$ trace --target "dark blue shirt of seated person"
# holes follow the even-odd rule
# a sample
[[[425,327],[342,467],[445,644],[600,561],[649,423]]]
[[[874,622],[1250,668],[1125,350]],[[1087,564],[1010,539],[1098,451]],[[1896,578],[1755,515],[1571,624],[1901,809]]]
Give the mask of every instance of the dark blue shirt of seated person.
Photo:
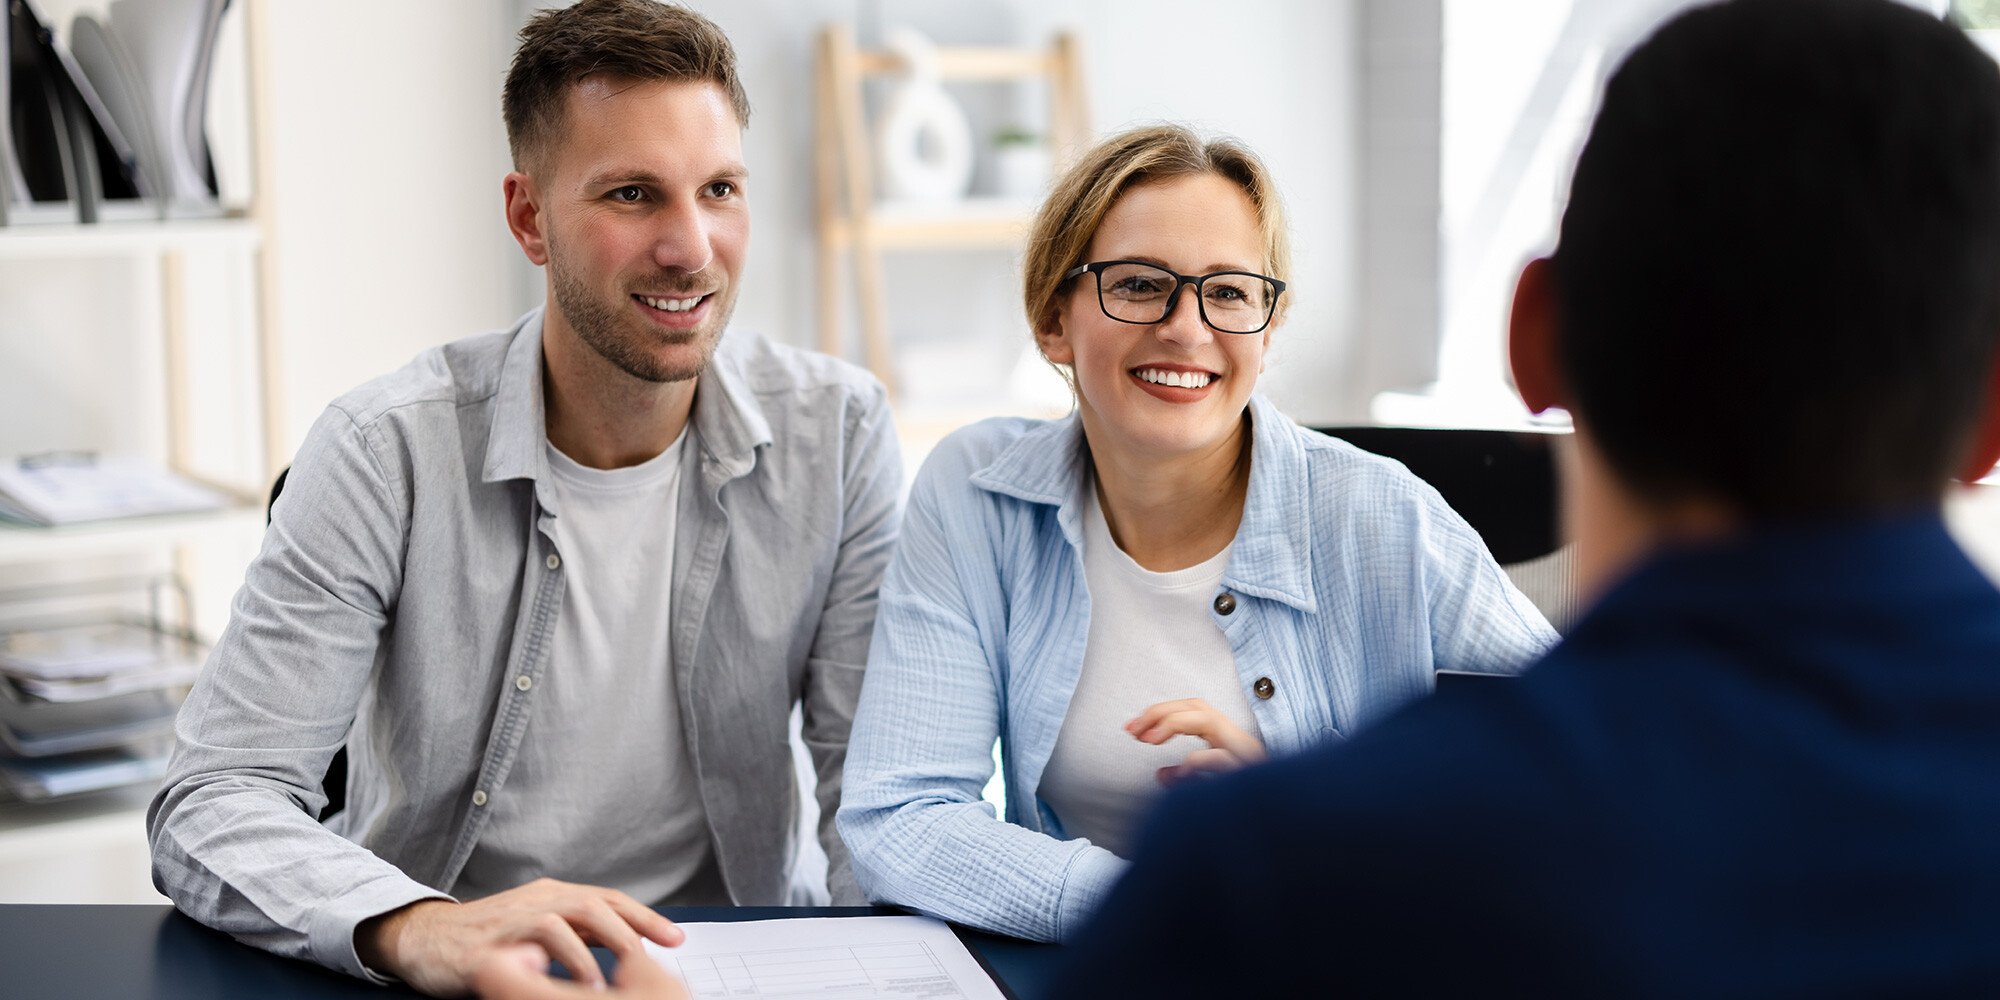
[[[1230,997],[1543,994],[1642,997],[2000,996],[2000,593],[1968,560],[1934,514],[1898,519],[1787,528],[1658,555],[1612,589],[1555,651],[1518,681],[1429,698],[1350,743],[1177,790],[1154,816],[1131,869],[1068,956],[1055,997]]]

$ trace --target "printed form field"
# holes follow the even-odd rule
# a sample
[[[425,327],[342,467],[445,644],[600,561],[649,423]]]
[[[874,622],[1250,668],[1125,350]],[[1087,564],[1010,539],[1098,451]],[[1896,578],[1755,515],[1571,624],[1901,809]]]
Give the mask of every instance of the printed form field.
[[[946,924],[926,917],[882,916],[682,924],[688,940],[677,948],[648,948],[686,983],[695,1000],[756,1000],[1001,1000],[1001,992]]]

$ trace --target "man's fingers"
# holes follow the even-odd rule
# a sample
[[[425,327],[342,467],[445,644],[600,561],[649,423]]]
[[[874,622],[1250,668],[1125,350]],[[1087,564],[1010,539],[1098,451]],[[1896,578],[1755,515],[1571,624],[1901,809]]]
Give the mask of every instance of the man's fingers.
[[[564,967],[575,981],[593,987],[601,985],[604,981],[601,969],[585,943],[567,919],[555,913],[549,913],[536,920],[526,937],[545,949],[550,956]]]
[[[675,924],[657,912],[622,892],[610,891],[604,900],[639,934],[663,946],[672,947],[677,946],[685,940],[685,933]]]
[[[570,985],[552,983],[547,974],[548,954],[541,946],[527,941],[493,948],[482,954],[476,961],[470,978],[473,989],[481,997],[514,1000],[532,1000],[544,997],[561,997],[562,993],[552,987]]]
[[[691,994],[682,983],[649,955],[642,946],[618,955],[618,964],[612,979],[619,989],[650,1000],[689,1000]]]
[[[559,912],[587,943],[600,945],[618,951],[626,950],[636,946],[640,936],[624,916],[608,900],[594,893],[583,898],[567,900]]]

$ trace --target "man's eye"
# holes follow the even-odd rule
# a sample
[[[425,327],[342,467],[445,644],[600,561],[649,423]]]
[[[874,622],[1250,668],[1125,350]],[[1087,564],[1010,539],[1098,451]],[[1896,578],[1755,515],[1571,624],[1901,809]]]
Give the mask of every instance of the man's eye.
[[[635,185],[628,185],[613,190],[609,195],[613,200],[626,203],[632,203],[641,200],[644,196],[643,190]]]
[[[714,181],[708,187],[708,192],[711,197],[720,198],[725,198],[734,194],[738,188],[730,181]]]

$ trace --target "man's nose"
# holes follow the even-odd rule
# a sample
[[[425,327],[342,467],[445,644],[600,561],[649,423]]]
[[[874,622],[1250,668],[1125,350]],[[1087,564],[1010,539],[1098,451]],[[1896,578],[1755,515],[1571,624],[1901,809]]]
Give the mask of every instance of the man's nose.
[[[660,213],[653,244],[653,254],[656,264],[665,269],[694,273],[703,270],[713,258],[709,221],[696,206],[685,202],[670,205]]]

